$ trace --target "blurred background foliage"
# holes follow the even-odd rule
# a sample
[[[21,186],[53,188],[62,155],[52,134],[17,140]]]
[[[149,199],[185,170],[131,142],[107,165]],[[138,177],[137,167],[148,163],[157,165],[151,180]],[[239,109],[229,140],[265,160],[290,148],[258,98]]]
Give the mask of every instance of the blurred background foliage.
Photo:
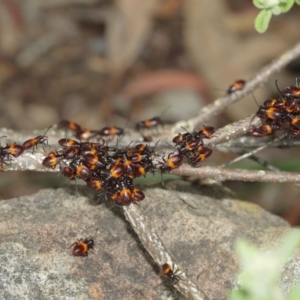
[[[203,1],[195,0],[45,0],[0,0],[0,126],[19,130],[32,129],[43,129],[64,119],[71,120],[89,129],[96,129],[106,125],[133,127],[136,121],[163,114],[162,118],[165,123],[186,119],[194,115],[201,107],[217,98],[225,95],[228,87],[234,80],[250,78],[263,66],[296,43],[299,39],[299,7],[295,6],[290,12],[273,18],[267,32],[262,35],[257,33],[254,27],[254,21],[259,11],[250,0]],[[300,223],[300,213],[299,190],[291,184],[251,184],[229,182],[225,184],[236,192],[236,197],[255,202],[270,211],[285,217],[293,226]],[[5,199],[34,192],[42,187],[59,186],[66,184],[62,177],[54,174],[39,174],[35,172],[6,172],[1,174],[0,198]],[[271,96],[279,96],[274,83],[277,78],[280,89],[292,84],[299,75],[300,58],[271,79],[265,86],[253,93],[259,104]],[[255,113],[257,105],[251,96],[230,107],[209,124],[217,128]],[[299,171],[298,149],[269,149],[258,155],[285,170]],[[215,152],[205,163],[216,165],[232,159],[234,155]],[[244,161],[239,167],[261,168],[261,166]]]
[[[299,230],[293,230],[286,235],[281,244],[268,251],[263,251],[248,241],[243,240],[239,240],[236,245],[236,249],[240,262],[240,270],[236,278],[237,287],[230,292],[228,300],[296,300],[300,298],[300,283],[292,283],[292,287],[288,295],[283,291],[281,274],[284,269],[289,267],[292,257],[299,248],[300,240],[300,234]],[[291,283],[293,279],[290,278]]]

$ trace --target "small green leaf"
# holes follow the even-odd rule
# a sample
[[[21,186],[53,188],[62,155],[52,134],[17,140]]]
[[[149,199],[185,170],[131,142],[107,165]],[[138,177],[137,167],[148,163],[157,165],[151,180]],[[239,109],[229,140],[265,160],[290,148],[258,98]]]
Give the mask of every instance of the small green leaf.
[[[300,5],[300,0],[295,0],[295,3],[299,5]]]
[[[262,9],[266,8],[266,5],[264,0],[253,0],[253,2],[254,6],[260,9]]]
[[[274,6],[274,7],[270,9],[273,15],[278,15],[282,13],[281,7],[278,5],[279,6]]]
[[[285,3],[291,0],[253,0],[253,2],[254,6],[260,9],[270,9],[274,7],[275,6],[279,5],[281,3]]]
[[[257,16],[255,20],[255,28],[259,33],[263,33],[267,30],[268,26],[269,23],[272,16],[272,12],[269,10],[262,10]]]
[[[281,7],[281,12],[284,13],[290,10],[294,3],[294,0],[286,0],[285,2],[281,2],[279,5],[280,9]]]

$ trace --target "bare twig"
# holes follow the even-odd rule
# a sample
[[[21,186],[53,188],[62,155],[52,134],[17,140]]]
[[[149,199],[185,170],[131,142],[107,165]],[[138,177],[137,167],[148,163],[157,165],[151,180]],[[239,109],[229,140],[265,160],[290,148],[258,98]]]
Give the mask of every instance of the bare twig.
[[[281,172],[283,171],[273,165],[269,163],[261,158],[253,155],[252,154],[249,158],[263,166],[267,169],[273,171],[277,173]],[[296,183],[293,184],[298,188],[300,188],[300,184]]]
[[[205,300],[209,300],[209,299],[202,290],[201,291],[194,282],[188,278],[181,268],[174,262],[174,260],[153,228],[149,223],[146,216],[143,213],[141,207],[137,205],[131,204],[131,205],[123,207],[126,219],[129,221],[132,227],[135,231],[139,237],[143,245],[155,261],[160,267],[164,264],[167,263],[172,266],[177,270],[180,276],[180,280],[173,286],[176,288],[185,296],[190,299]]]
[[[267,143],[262,146],[251,151],[252,152],[245,153],[242,155],[228,162],[221,165],[220,167],[228,167],[228,166],[240,161],[253,155],[269,147],[269,145],[270,145],[275,142],[280,142],[286,136],[282,136],[278,138],[277,138],[273,141],[271,141]]]
[[[251,79],[247,82],[243,90],[234,93],[221,98],[217,99],[212,103],[202,108],[198,114],[194,117],[187,120],[178,122],[173,125],[171,132],[176,132],[181,131],[181,127],[183,127],[190,131],[204,124],[214,117],[221,113],[225,108],[241,99],[248,94],[254,91],[257,87],[261,86],[266,83],[269,77],[273,74],[279,71],[289,63],[300,55],[300,42],[294,46],[294,47],[283,54],[266,66],[258,73]]]
[[[219,167],[203,166],[197,168],[193,168],[186,164],[184,164],[177,169],[171,171],[172,175],[173,174],[184,176],[196,176],[200,178],[212,178],[218,181],[234,180],[238,181],[257,182],[262,182],[285,183],[289,182],[292,183],[300,183],[300,173],[292,172],[283,172],[278,173],[270,171],[258,170],[232,169],[228,169]]]
[[[300,43],[297,43],[293,48],[287,51],[269,64],[262,68],[260,72],[256,74],[253,78],[248,81],[247,82],[243,90],[237,92],[222,98],[216,99],[212,104],[208,105],[201,109],[198,115],[188,121],[194,128],[203,124],[223,111],[225,108],[234,103],[253,91],[258,87],[266,83],[269,77],[273,74],[279,71],[289,63],[300,55]]]
[[[205,141],[212,147],[213,147],[218,144],[226,142],[235,137],[237,137],[245,134],[250,131],[252,125],[253,127],[257,126],[261,124],[261,123],[260,119],[256,117],[251,116],[228,125],[227,125],[222,128],[217,130],[210,139]]]
[[[228,166],[233,164],[246,158],[249,158],[257,162],[263,166],[267,169],[276,173],[278,173],[283,172],[278,168],[276,167],[264,160],[254,155],[255,154],[267,148],[275,143],[281,143],[282,146],[282,142],[285,137],[285,135],[282,136],[277,138],[256,149],[250,152],[246,153],[245,153],[235,159],[220,166],[221,167],[228,167]],[[294,183],[296,187],[300,188],[300,184]]]
[[[217,130],[210,139],[203,139],[203,142],[213,148],[220,144],[227,142],[234,138],[245,134],[250,131],[251,127],[258,127],[261,123],[260,119],[252,115],[252,116],[246,118],[227,125]],[[167,130],[163,132],[157,137],[154,139],[153,143],[157,141],[155,140],[159,137],[159,141],[163,142],[164,141],[169,141],[175,136],[177,132],[183,132],[183,133],[187,131],[191,132],[195,129],[190,124],[186,127],[184,127],[185,123],[179,123],[174,127],[170,128],[171,132]],[[227,146],[224,147],[227,149]]]
[[[230,180],[237,180],[255,182],[274,182],[281,183],[285,182],[300,183],[300,173],[290,172],[283,172],[279,173],[268,171],[259,170],[229,169],[219,167],[203,166],[196,168],[186,164],[184,164],[170,173],[183,176],[193,176],[214,178],[214,179],[219,181]],[[14,159],[10,164],[4,166],[4,170],[19,170],[21,171],[30,170],[52,172],[60,172],[59,168],[53,169],[45,168],[41,163],[45,156],[43,150],[39,149],[32,154],[31,152],[27,152]]]

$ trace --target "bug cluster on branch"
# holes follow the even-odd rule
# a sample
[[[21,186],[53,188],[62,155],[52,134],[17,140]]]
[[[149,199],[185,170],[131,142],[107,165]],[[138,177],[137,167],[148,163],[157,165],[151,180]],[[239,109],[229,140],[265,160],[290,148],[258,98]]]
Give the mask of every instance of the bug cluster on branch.
[[[172,140],[176,145],[172,147],[174,151],[167,156],[163,155],[159,156],[155,152],[155,148],[142,143],[130,149],[130,145],[125,149],[109,146],[106,143],[103,139],[99,139],[98,142],[84,142],[66,138],[61,139],[57,142],[63,149],[49,153],[42,163],[45,167],[54,168],[59,165],[62,174],[71,180],[80,179],[84,180],[89,188],[95,191],[97,195],[109,197],[117,205],[127,205],[141,201],[145,198],[143,191],[134,186],[133,181],[136,177],[144,176],[149,172],[153,174],[157,172],[165,173],[180,166],[185,158],[189,164],[194,165],[211,155],[212,150],[203,144],[203,138],[210,138],[214,131],[213,127],[203,127],[200,131],[188,132],[183,134],[179,134]],[[81,127],[75,123],[64,120],[59,124],[73,131]]]
[[[178,156],[181,160],[185,157],[190,165],[195,165],[199,162],[204,160],[212,154],[212,149],[204,144],[203,139],[210,139],[215,131],[214,127],[209,126],[205,126],[199,131],[187,132],[183,134],[180,133],[171,140],[175,143],[175,148]]]
[[[154,172],[154,167],[152,163],[152,152],[148,149],[147,145],[141,144],[137,145],[134,149],[127,149],[123,150],[116,147],[108,147],[103,140],[97,143],[87,142],[80,142],[70,139],[65,138],[58,141],[59,145],[64,148],[55,152],[51,152],[43,161],[43,166],[55,168],[59,163],[62,174],[71,180],[80,179],[84,180],[89,188],[95,191],[99,195],[105,195],[111,198],[116,205],[129,205],[130,203],[143,200],[145,197],[144,193],[133,185],[133,179],[144,175],[148,172]]]
[[[156,174],[156,172],[165,173],[177,168],[183,163],[184,159],[191,165],[195,166],[198,162],[202,161],[211,155],[213,151],[202,140],[210,138],[214,132],[214,128],[210,126],[203,127],[200,131],[187,132],[182,134],[180,133],[173,138],[174,144],[171,151],[168,155],[164,154],[157,154],[154,147],[141,143],[131,148],[129,143],[126,149],[122,149],[117,146],[108,146],[107,142],[102,137],[108,137],[118,136],[124,134],[124,130],[115,126],[105,127],[99,130],[82,129],[80,125],[63,119],[58,125],[58,128],[64,128],[72,131],[79,141],[73,139],[65,138],[58,140],[60,149],[51,152],[43,159],[42,166],[49,168],[55,168],[59,166],[61,173],[70,180],[81,179],[86,182],[87,187],[95,191],[96,195],[108,197],[117,205],[121,206],[142,201],[145,197],[144,192],[138,188],[133,184],[133,180],[148,173]],[[26,141],[21,145],[11,144],[4,147],[0,146],[0,171],[3,171],[3,166],[11,163],[13,158],[19,156],[26,150],[32,148],[32,153],[40,144],[44,149],[48,146],[48,138],[45,133],[52,127],[50,126],[43,135],[39,135]],[[138,128],[151,128],[161,125],[161,120],[157,117],[148,120],[137,122]],[[100,136],[95,143],[87,140]]]
[[[280,91],[280,98],[268,99],[261,105],[255,115],[261,120],[262,124],[260,127],[251,129],[250,134],[257,137],[262,137],[270,135],[274,133],[279,130],[281,130],[289,137],[297,137],[300,133],[300,89],[298,81],[298,77],[296,80],[296,86],[289,86],[284,89]]]

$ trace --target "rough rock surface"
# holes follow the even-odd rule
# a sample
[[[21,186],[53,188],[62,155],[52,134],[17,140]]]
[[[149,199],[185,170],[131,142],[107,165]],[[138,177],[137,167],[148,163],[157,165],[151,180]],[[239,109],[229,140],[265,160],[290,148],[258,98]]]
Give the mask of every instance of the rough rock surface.
[[[6,300],[25,299],[115,299],[180,299],[181,296],[177,294],[167,280],[163,280],[158,276],[159,268],[143,248],[129,223],[125,220],[122,209],[105,200],[98,204],[91,200],[92,196],[88,191],[81,189],[77,192],[68,188],[55,190],[45,189],[36,194],[10,200],[0,201],[0,299]],[[246,238],[266,250],[274,246],[290,228],[286,222],[253,204],[231,199],[226,191],[218,186],[203,185],[177,180],[166,183],[166,189],[154,187],[146,189],[146,198],[140,205],[166,246],[191,278],[199,285],[212,300],[216,299],[221,300],[226,299],[228,290],[233,286],[234,276],[238,269],[238,264],[233,248],[237,238]],[[84,258],[72,256],[70,246],[76,239],[92,237],[98,227],[98,232],[95,238],[95,249],[89,251],[89,256]],[[300,278],[300,268],[299,259],[293,259],[287,269],[284,284],[286,288]]]

